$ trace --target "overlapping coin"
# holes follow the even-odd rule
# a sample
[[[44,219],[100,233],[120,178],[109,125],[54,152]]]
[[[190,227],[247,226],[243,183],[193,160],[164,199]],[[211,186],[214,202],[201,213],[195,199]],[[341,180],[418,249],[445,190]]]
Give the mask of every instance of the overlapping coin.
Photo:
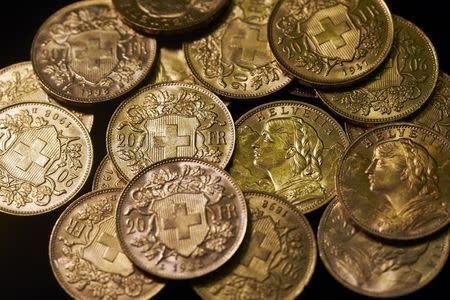
[[[175,158],[156,163],[144,170],[132,179],[123,192],[117,208],[117,230],[122,247],[129,258],[142,269],[159,277],[174,279],[186,279],[198,277],[214,271],[228,261],[234,254],[243,240],[247,227],[247,208],[244,196],[234,181],[225,171],[203,161],[186,158]]]
[[[364,134],[354,141],[346,151],[339,167],[336,181],[337,193],[352,219],[356,224],[374,235],[390,239],[401,240],[415,239],[427,236],[446,226],[450,220],[450,200],[449,196],[450,182],[450,142],[443,136],[425,127],[408,123],[395,123],[376,128]]]
[[[31,56],[34,69],[45,90],[58,100],[65,101],[75,104],[91,104],[116,99],[130,91],[143,81],[150,71],[156,54],[156,41],[151,38],[142,36],[127,26],[121,21],[109,0],[96,0],[94,1],[81,1],[65,7],[54,14],[41,26],[34,39],[31,52]]]
[[[92,186],[92,190],[97,190],[111,188],[124,188],[128,182],[121,178],[117,170],[109,156],[109,154],[103,158],[98,167],[95,173]]]
[[[319,108],[305,103],[293,101],[278,101],[259,106],[243,115],[236,123],[237,131],[237,143],[230,170],[231,174],[243,190],[254,190],[272,192],[286,199],[303,212],[309,212],[322,206],[335,196],[335,177],[340,159],[349,143],[345,133],[337,121]]]
[[[33,215],[45,213],[65,204],[69,201],[79,192],[86,182],[91,170],[93,158],[93,147],[88,131],[78,118],[62,107],[47,103],[25,102],[9,106],[0,110],[0,211],[16,215]]]
[[[156,281],[135,267],[123,252],[118,241],[115,226],[115,208],[122,189],[106,189],[89,193],[81,197],[71,204],[60,216],[53,229],[49,244],[50,265],[58,282],[70,296],[76,299],[148,299],[156,294],[164,287],[163,283]]]
[[[244,194],[250,211],[249,227],[246,242],[232,260],[224,268],[201,281],[194,283],[194,289],[204,299],[294,299],[300,294],[311,278],[315,267],[316,259],[316,250],[315,237],[311,227],[305,217],[286,201],[273,195],[259,192],[248,192]]]
[[[114,164],[122,177],[129,180],[147,166],[164,159],[183,156],[197,158],[207,161],[222,167],[226,166],[233,152],[235,140],[234,122],[227,108],[219,98],[208,90],[197,85],[178,82],[173,82],[147,86],[126,100],[117,108],[110,121],[107,134],[107,143],[108,151]]]

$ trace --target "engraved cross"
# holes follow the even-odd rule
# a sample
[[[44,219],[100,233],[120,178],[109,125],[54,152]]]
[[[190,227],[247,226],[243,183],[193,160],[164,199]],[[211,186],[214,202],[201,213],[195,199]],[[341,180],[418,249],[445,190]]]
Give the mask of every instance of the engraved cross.
[[[253,256],[245,256],[241,263],[241,264],[246,266],[249,267],[251,262],[254,258],[258,258],[264,261],[267,261],[271,253],[271,251],[267,249],[262,247],[262,243],[264,242],[266,236],[265,234],[258,231],[256,231],[252,237],[250,241],[249,248],[254,254]]]
[[[42,154],[41,151],[46,147],[47,143],[41,139],[37,138],[31,145],[28,145],[22,142],[21,142],[15,147],[14,151],[22,157],[21,161],[18,163],[17,167],[26,172],[31,166],[34,163],[42,167],[46,165],[50,159],[50,158]]]
[[[190,136],[182,136],[178,135],[178,125],[174,124],[167,124],[164,131],[166,135],[162,136],[154,136],[155,147],[164,147],[165,157],[177,157],[177,148],[184,146],[190,146]]]
[[[177,233],[178,240],[190,239],[190,227],[202,224],[201,216],[200,213],[192,214],[188,215],[186,204],[175,204],[174,209],[175,217],[163,219],[163,229],[168,230],[175,229]]]
[[[316,41],[321,45],[328,42],[332,43],[336,49],[338,49],[346,45],[346,43],[342,36],[345,33],[351,30],[351,28],[346,21],[339,24],[334,24],[332,20],[328,17],[321,20],[320,23],[324,31],[320,33],[315,36]]]
[[[100,237],[98,240],[99,243],[107,247],[107,249],[104,253],[103,258],[109,262],[113,262],[121,251],[121,250],[118,239],[109,234],[105,232],[102,232]]]
[[[88,39],[86,50],[77,51],[77,59],[86,59],[88,63],[87,67],[95,67],[100,68],[102,59],[109,58],[113,56],[113,49],[108,49],[102,48],[101,41],[99,38]]]
[[[253,62],[259,52],[263,54],[264,49],[266,49],[267,45],[267,40],[264,35],[264,33],[258,28],[249,28],[248,34],[245,36],[237,36],[233,37],[231,43],[231,47],[238,48],[242,50],[241,56],[241,60]]]

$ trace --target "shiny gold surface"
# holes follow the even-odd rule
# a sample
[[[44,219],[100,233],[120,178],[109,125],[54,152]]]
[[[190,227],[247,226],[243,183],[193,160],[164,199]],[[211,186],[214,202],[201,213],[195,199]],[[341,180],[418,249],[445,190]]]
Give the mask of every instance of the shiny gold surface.
[[[334,91],[317,90],[318,95],[332,110],[341,115],[356,122],[371,123],[385,123],[389,121],[395,121],[406,117],[417,111],[425,103],[432,93],[437,81],[439,71],[437,54],[430,40],[419,28],[410,22],[398,16],[394,16],[395,33],[393,46],[387,60],[373,76],[361,83],[345,89]]]
[[[34,72],[31,62],[22,62],[7,67],[0,70],[0,108],[2,108],[14,104],[24,102],[41,102],[59,105],[59,103],[54,100],[49,96],[46,93],[42,88]],[[70,111],[77,116],[90,132],[92,128],[94,120],[94,115],[89,113],[73,110]]]
[[[303,82],[311,85],[335,87],[339,85],[347,85],[363,78],[375,70],[386,58],[391,48],[394,34],[392,17],[386,4],[381,0],[357,0],[343,1],[331,0],[327,1],[321,0],[302,1],[294,0],[280,0],[269,18],[269,42],[275,56],[284,67]]]
[[[206,89],[197,85],[176,82],[147,86],[126,100],[117,108],[110,121],[107,134],[107,146],[113,162],[122,177],[129,180],[140,171],[151,164],[167,158],[180,157],[194,157],[210,162],[224,168],[227,164],[233,152],[235,136],[234,122],[227,108],[218,97]]]
[[[328,270],[337,281],[357,293],[374,297],[397,297],[411,293],[421,288],[430,282],[440,271],[444,266],[449,254],[449,230],[417,242],[404,243],[394,243],[372,237],[353,224],[339,201],[335,200],[329,205],[320,222],[318,233],[318,241],[320,257]]]
[[[93,148],[89,133],[79,119],[62,107],[46,103],[30,102],[24,102],[0,109],[0,211],[16,215],[37,215],[53,210],[71,200],[81,189],[86,182],[91,170],[93,158]]]
[[[336,183],[338,196],[347,209],[352,220],[364,229],[375,235],[390,239],[403,240],[414,239],[427,236],[446,226],[450,220],[450,200],[449,196],[450,188],[450,142],[444,137],[423,126],[406,123],[397,123],[378,127],[366,133],[353,142],[347,150],[339,167]]]
[[[144,170],[131,180],[121,195],[117,210],[117,224],[118,234],[122,247],[129,258],[142,269],[159,277],[174,279],[187,279],[201,276],[212,272],[229,260],[240,246],[247,228],[247,207],[243,194],[228,173],[208,163],[198,160],[186,158],[175,158],[156,163]]]
[[[58,100],[67,101],[73,104],[91,104],[116,99],[136,87],[148,74],[155,58],[156,52],[156,40],[138,34],[122,22],[113,8],[111,2],[106,0],[83,1],[72,4],[56,12],[39,29],[34,39],[31,52],[31,56],[34,69],[45,90]]]
[[[123,188],[127,185],[127,181],[121,178],[117,170],[111,160],[108,154],[103,159],[97,169],[95,173],[93,181],[92,190],[97,190],[109,188]]]
[[[163,288],[164,284],[156,281],[135,267],[129,259],[125,256],[118,240],[115,225],[115,208],[122,189],[106,189],[89,193],[79,198],[64,211],[54,226],[49,243],[49,250],[50,262],[54,275],[63,289],[72,297],[76,299],[115,299],[119,300],[134,299],[148,299],[156,294]]]
[[[218,17],[223,10],[229,5],[230,0],[130,0],[112,0],[115,8],[121,15],[126,23],[137,30],[152,35],[168,35],[179,34],[193,31],[208,24]]]
[[[266,104],[257,107],[243,115],[236,123],[237,135],[236,149],[232,161],[230,173],[243,190],[256,190],[266,192],[272,192],[286,199],[304,213],[318,208],[326,203],[335,196],[335,177],[338,165],[343,153],[348,145],[348,140],[341,126],[325,112],[314,106],[300,102],[292,101],[280,101]]]
[[[246,241],[232,260],[218,272],[194,284],[194,289],[204,299],[294,299],[300,294],[311,278],[315,267],[316,259],[316,246],[314,234],[306,218],[285,200],[270,194],[251,192],[244,193],[250,212],[249,228]]]
[[[280,69],[279,65],[272,53],[267,38],[267,24],[270,13],[277,0],[267,0],[263,1],[245,0],[241,1],[233,0],[232,8],[221,25],[212,32],[200,39],[183,44],[187,60],[192,71],[199,81],[214,92],[230,98],[246,99],[263,97],[279,90],[291,82],[292,78]]]

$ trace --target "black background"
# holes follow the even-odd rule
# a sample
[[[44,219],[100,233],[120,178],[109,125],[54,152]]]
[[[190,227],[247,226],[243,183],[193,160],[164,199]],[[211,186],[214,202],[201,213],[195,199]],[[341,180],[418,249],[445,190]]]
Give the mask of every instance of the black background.
[[[65,207],[40,216],[28,217],[19,217],[0,214],[0,299],[29,299],[33,298],[64,299],[68,297],[55,280],[49,264],[48,253],[48,242],[53,225]],[[30,49],[33,37],[39,27],[52,13],[74,1],[60,0],[16,1],[3,1],[0,16],[0,68],[19,62],[30,60]],[[392,13],[402,16],[418,25],[431,39],[438,53],[441,71],[450,72],[449,39],[448,41],[449,16],[446,7],[447,1],[392,1],[387,1]],[[316,269],[311,281],[302,294],[300,299],[319,299],[330,296],[339,299],[366,299],[344,288],[329,275],[318,257]],[[106,153],[105,138],[107,124],[116,105],[109,104],[91,108],[95,113],[94,129],[91,134],[95,149],[94,167],[90,179],[80,194],[87,192],[91,189],[92,176],[100,161]],[[450,271],[448,262],[439,275],[425,287],[414,293],[403,298],[408,299],[420,299],[431,298],[433,294],[435,299],[448,298]],[[170,282],[156,298],[161,299],[199,299],[189,286],[189,282]],[[256,104],[234,103],[229,107],[235,118]],[[316,232],[323,208],[306,216]],[[272,96],[268,100],[287,99],[296,99],[282,94],[278,96]]]

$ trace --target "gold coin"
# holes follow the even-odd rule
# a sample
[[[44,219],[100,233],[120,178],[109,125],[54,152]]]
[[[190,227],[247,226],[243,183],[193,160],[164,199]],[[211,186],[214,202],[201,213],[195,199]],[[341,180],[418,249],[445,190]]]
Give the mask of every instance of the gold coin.
[[[408,123],[399,123],[378,127],[369,131],[353,142],[346,152],[339,167],[336,182],[337,194],[349,212],[350,216],[355,223],[372,234],[390,239],[404,240],[420,238],[431,234],[447,225],[450,220],[450,159],[450,142],[444,137],[425,127]]]
[[[224,168],[227,164],[233,152],[235,135],[234,122],[227,108],[219,98],[205,88],[191,84],[173,82],[147,86],[120,104],[110,120],[107,133],[107,143],[108,151],[114,164],[122,177],[129,180],[140,171],[151,164],[167,158],[180,157],[194,157],[210,162]]]
[[[375,297],[397,297],[411,293],[421,288],[430,282],[441,270],[445,265],[449,252],[449,234],[448,230],[437,236],[433,236],[426,240],[421,240],[417,242],[401,243],[394,243],[377,239],[365,233],[352,223],[339,201],[335,200],[327,208],[321,219],[318,231],[319,254],[324,264],[333,277],[346,287],[360,294]]]
[[[246,241],[232,260],[219,271],[199,282],[194,284],[195,291],[204,299],[295,299],[303,290],[311,278],[316,264],[316,246],[314,233],[306,218],[285,200],[270,194],[255,192],[246,192],[244,195],[250,211],[249,227]]]
[[[270,13],[277,0],[256,1],[252,0],[233,0],[232,8],[221,25],[207,36],[184,44],[187,61],[193,73],[201,83],[214,92],[229,98],[246,99],[262,97],[274,93],[289,84],[292,80],[291,76],[282,71],[271,50],[267,38],[267,24]]]
[[[59,104],[49,96],[46,93],[42,88],[34,72],[31,62],[22,62],[7,67],[0,70],[0,109],[13,104],[24,102],[42,102],[46,103]],[[79,118],[89,131],[92,129],[94,119],[94,115],[89,113],[73,110],[70,111]]]
[[[335,196],[335,177],[340,159],[349,143],[345,133],[337,121],[317,107],[304,103],[293,101],[281,101],[265,104],[257,107],[243,115],[236,123],[237,131],[237,143],[231,166],[230,173],[243,190],[254,190],[274,193],[286,199],[303,213],[309,212],[322,206]]]
[[[399,120],[413,113],[423,106],[432,93],[437,81],[439,72],[437,55],[431,42],[425,34],[414,24],[398,16],[394,16],[395,33],[393,46],[387,60],[383,65],[381,70],[377,71],[374,76],[355,86],[334,91],[317,90],[318,95],[332,110],[341,115],[356,122],[371,123],[382,123]]]
[[[180,34],[193,31],[207,25],[217,18],[220,14],[229,4],[231,0],[204,0],[200,1],[196,0],[113,0],[114,7],[121,15],[126,23],[137,30],[148,34],[157,35],[167,35]]]
[[[109,188],[122,188],[127,185],[127,181],[121,178],[118,172],[110,159],[109,155],[106,155],[103,159],[98,167],[96,172],[94,176],[92,190],[97,190]]]
[[[350,141],[351,142],[352,142],[369,130],[374,127],[370,127],[360,126],[360,125],[345,121],[344,124],[344,128]]]
[[[269,41],[273,52],[278,61],[290,72],[303,82],[310,85],[335,87],[350,84],[366,76],[376,69],[386,58],[392,46],[394,31],[392,18],[388,8],[383,0],[340,1],[332,0],[328,1],[316,0],[306,1],[288,0],[282,0],[277,3],[270,17],[269,24]]]
[[[115,208],[122,189],[106,189],[85,194],[74,202],[64,211],[55,224],[50,238],[49,247],[50,264],[58,282],[70,296],[76,299],[148,299],[156,294],[164,287],[163,283],[156,281],[135,267],[123,252],[118,241],[115,225]]]
[[[117,210],[117,221],[118,237],[125,252],[130,259],[143,270],[160,277],[172,279],[187,279],[201,276],[216,270],[232,257],[242,242],[247,226],[247,208],[243,194],[228,173],[211,164],[198,160],[186,158],[174,158],[153,164],[134,177],[122,193]]]
[[[56,209],[71,200],[81,189],[87,180],[91,170],[93,157],[93,149],[89,133],[79,119],[62,107],[46,103],[26,102],[12,105],[0,110],[0,211],[15,215],[38,215]]]
[[[121,22],[109,0],[97,0],[93,1],[81,1],[70,5],[53,14],[41,27],[34,38],[31,54],[34,69],[45,90],[58,100],[65,101],[75,104],[91,104],[115,99],[127,93],[143,81],[150,71],[156,54],[156,40],[138,34]]]
[[[295,80],[291,85],[291,86],[287,88],[288,93],[295,96],[300,97],[311,99],[317,99],[318,97],[317,93],[316,92],[313,88],[303,85]]]

